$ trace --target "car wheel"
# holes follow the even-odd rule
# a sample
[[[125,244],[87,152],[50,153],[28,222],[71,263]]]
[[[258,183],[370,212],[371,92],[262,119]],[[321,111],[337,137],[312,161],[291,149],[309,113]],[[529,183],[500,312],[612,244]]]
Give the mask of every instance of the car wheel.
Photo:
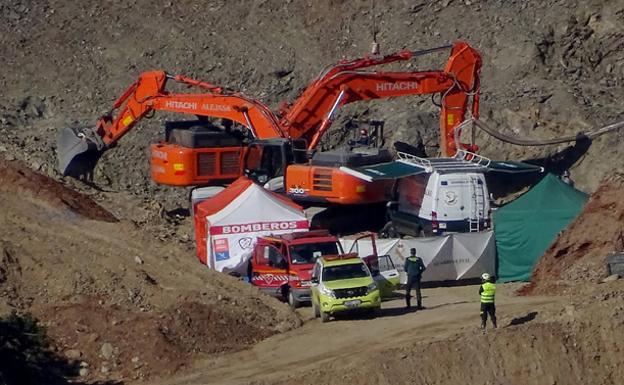
[[[321,311],[320,314],[321,322],[324,323],[328,322],[330,319],[330,315],[328,313],[324,312]]]
[[[287,297],[288,303],[292,309],[294,309],[298,308],[300,304],[299,301],[297,301],[291,289],[290,291],[289,289]]]

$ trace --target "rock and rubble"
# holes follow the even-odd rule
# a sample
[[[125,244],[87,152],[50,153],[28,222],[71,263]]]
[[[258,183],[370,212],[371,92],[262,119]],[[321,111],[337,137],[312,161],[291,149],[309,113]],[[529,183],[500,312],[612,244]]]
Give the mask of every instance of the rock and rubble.
[[[482,118],[503,131],[527,137],[548,138],[572,134],[624,118],[619,104],[624,94],[623,4],[621,0],[597,1],[557,0],[448,2],[426,1],[413,5],[397,0],[380,3],[373,10],[369,1],[347,2],[264,1],[252,4],[242,1],[212,1],[206,4],[185,0],[164,7],[144,0],[128,3],[115,0],[102,5],[35,0],[10,0],[0,5],[1,86],[0,125],[4,151],[49,175],[56,176],[54,157],[56,130],[69,124],[93,125],[97,117],[110,109],[113,101],[143,70],[164,69],[239,90],[276,108],[279,101],[292,101],[321,68],[344,57],[362,56],[369,51],[374,23],[384,52],[439,46],[455,40],[467,40],[481,51],[484,59],[483,78]],[[105,155],[96,171],[95,181],[102,190],[127,193],[140,202],[161,205],[166,212],[185,205],[186,190],[154,185],[149,179],[148,144],[163,137],[162,119],[180,119],[178,115],[158,114],[124,137],[119,146]],[[388,140],[412,141],[420,134],[432,154],[436,154],[438,110],[427,98],[412,97],[348,107],[340,118],[386,119]],[[624,166],[622,158],[613,156],[624,135],[620,133],[597,139],[587,151],[551,165],[556,172],[573,166],[571,162],[583,157],[572,169],[572,176],[585,191],[592,191],[610,170]],[[566,145],[535,149],[506,145],[479,133],[478,142],[484,154],[501,159],[548,158],[562,152]],[[409,68],[424,69],[439,68],[445,60],[443,56],[417,59]],[[46,59],[41,61],[40,52],[46,52]]]
[[[199,263],[193,254],[178,247],[177,243],[156,240],[131,221],[118,220],[88,196],[66,187],[47,177],[30,170],[21,162],[0,161],[0,207],[4,208],[0,220],[0,315],[12,311],[31,312],[45,325],[56,349],[69,361],[78,365],[77,374],[93,379],[133,378],[139,369],[142,378],[173,373],[197,356],[242,349],[271,335],[297,327],[302,321],[286,305],[231,277],[210,271]],[[141,364],[131,360],[141,351]]]
[[[624,174],[616,173],[604,180],[600,186],[590,197],[584,208],[577,218],[563,231],[559,235],[535,266],[531,282],[527,287],[522,289],[522,293],[548,293],[569,290],[582,289],[583,284],[600,282],[607,277],[606,258],[610,253],[624,251],[624,202],[621,198],[621,192],[624,187]],[[612,274],[610,280],[616,279]]]
[[[372,5],[370,1],[193,1],[161,2],[111,0],[104,3],[55,0],[5,0],[0,5],[0,186],[0,312],[30,311],[45,323],[58,351],[79,364],[80,380],[120,379],[139,380],[168,375],[187,367],[194,357],[242,349],[270,335],[297,327],[301,320],[280,303],[233,279],[201,269],[193,256],[192,227],[186,214],[188,189],[159,186],[149,180],[148,144],[163,138],[163,121],[181,117],[163,113],[141,123],[100,159],[93,186],[61,177],[56,169],[55,139],[59,127],[94,124],[97,117],[109,111],[114,100],[144,70],[162,69],[236,89],[277,109],[279,101],[292,101],[323,67],[344,57],[357,57],[368,53],[375,26],[383,52],[433,47],[464,39],[483,52],[481,119],[506,133],[535,138],[566,136],[624,119],[621,102],[624,97],[624,1],[539,0],[419,1],[390,0]],[[600,283],[595,304],[576,304],[550,323],[505,330],[486,339],[468,336],[377,355],[382,371],[345,375],[341,367],[313,373],[303,382],[321,383],[339,378],[346,383],[393,383],[400,378],[419,383],[421,369],[440,384],[471,380],[485,382],[482,376],[465,368],[481,368],[538,382],[563,383],[560,378],[599,384],[613,384],[622,373],[613,358],[620,347],[599,330],[614,330],[613,341],[621,340],[621,302],[617,302],[622,280]],[[624,133],[612,133],[586,145],[528,148],[504,144],[479,132],[476,139],[484,155],[499,159],[534,159],[556,173],[569,169],[577,187],[594,193],[585,211],[555,242],[537,268],[533,292],[570,292],[583,283],[604,280],[604,255],[618,246],[622,221],[620,195],[624,160],[620,155]],[[349,106],[341,112],[329,136],[331,145],[345,140],[340,128],[351,119],[386,119],[387,142],[423,140],[430,155],[436,155],[438,109],[428,99],[415,97]],[[490,362],[479,357],[484,348],[504,349],[510,346],[534,349],[543,360]],[[401,68],[438,69],[445,57],[417,59]],[[453,370],[439,371],[440,361],[412,364],[411,356],[434,352]],[[601,372],[613,377],[565,377],[563,373]],[[233,334],[226,324],[240,325]],[[558,359],[562,349],[569,361]],[[455,367],[459,357],[467,364]]]

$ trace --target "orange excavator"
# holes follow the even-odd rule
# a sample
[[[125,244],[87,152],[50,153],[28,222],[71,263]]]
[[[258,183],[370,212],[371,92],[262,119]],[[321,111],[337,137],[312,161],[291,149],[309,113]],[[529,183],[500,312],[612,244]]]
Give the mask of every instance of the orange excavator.
[[[60,132],[58,145],[59,167],[63,175],[80,176],[89,175],[102,153],[113,146],[142,119],[158,110],[194,115],[200,118],[211,117],[237,123],[243,130],[216,130],[206,126],[186,127],[195,123],[182,123],[168,128],[164,142],[151,145],[151,173],[155,182],[168,185],[193,186],[228,182],[244,174],[260,183],[284,192],[299,201],[325,202],[333,204],[358,204],[380,202],[386,199],[390,185],[388,181],[366,183],[339,170],[340,166],[361,166],[390,160],[391,156],[387,150],[378,148],[353,148],[320,152],[315,149],[330,126],[339,107],[357,101],[413,95],[441,94],[440,145],[443,155],[453,156],[459,147],[475,151],[474,145],[458,142],[460,125],[470,107],[473,118],[478,118],[481,59],[479,53],[463,41],[452,45],[419,51],[406,50],[386,56],[371,56],[349,61],[342,61],[322,71],[293,104],[281,106],[279,117],[262,103],[214,85],[180,76],[173,76],[161,71],[146,72],[121,95],[109,113],[98,120],[95,128],[67,128]],[[450,56],[443,70],[431,71],[371,71],[370,67],[402,61],[444,50],[450,50]],[[193,94],[167,92],[165,86],[169,79],[204,91]]]

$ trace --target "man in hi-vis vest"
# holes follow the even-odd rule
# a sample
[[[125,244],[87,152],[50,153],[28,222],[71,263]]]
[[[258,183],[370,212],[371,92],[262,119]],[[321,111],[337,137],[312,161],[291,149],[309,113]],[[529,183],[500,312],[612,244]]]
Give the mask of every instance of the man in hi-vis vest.
[[[482,284],[479,290],[481,306],[481,312],[480,310],[481,320],[481,328],[485,334],[487,320],[489,315],[494,328],[497,328],[496,314],[495,303],[495,295],[496,287],[493,282],[493,278],[487,273],[483,273],[481,279],[482,277]]]

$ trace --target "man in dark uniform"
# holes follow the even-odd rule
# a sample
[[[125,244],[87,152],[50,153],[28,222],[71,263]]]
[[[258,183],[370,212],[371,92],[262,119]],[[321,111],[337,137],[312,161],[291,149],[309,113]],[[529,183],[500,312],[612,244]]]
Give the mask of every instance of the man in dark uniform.
[[[423,309],[421,291],[421,277],[426,268],[421,258],[416,255],[416,249],[411,247],[410,256],[406,259],[404,269],[407,275],[406,298],[406,308],[411,308],[411,292],[412,288],[416,290],[417,306],[417,310]]]

